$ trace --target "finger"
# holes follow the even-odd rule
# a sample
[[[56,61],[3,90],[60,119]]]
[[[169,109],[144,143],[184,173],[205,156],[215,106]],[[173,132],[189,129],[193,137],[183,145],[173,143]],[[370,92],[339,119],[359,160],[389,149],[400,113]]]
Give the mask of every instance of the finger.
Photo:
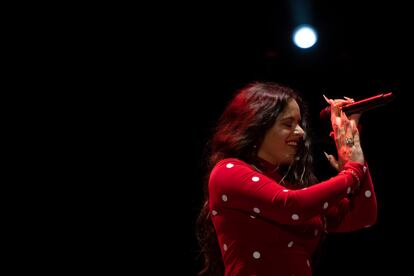
[[[357,125],[356,126],[355,121],[351,120],[350,121],[350,126],[352,130],[352,135],[358,134],[359,131]]]
[[[331,118],[332,130],[333,128],[335,142],[338,148],[340,148],[343,146],[347,129],[349,128],[349,121],[345,114],[343,113],[339,107],[339,104],[344,100],[335,100],[333,104],[331,105]],[[352,133],[350,132],[348,137],[352,137]]]
[[[333,155],[331,155],[327,154],[324,150],[324,153],[330,164],[333,168],[339,171],[339,164]]]
[[[340,138],[345,138],[348,133],[349,127],[349,121],[344,112],[341,111],[340,116],[340,120],[336,120],[339,121],[340,121],[340,126],[338,129],[337,133]],[[349,132],[350,136],[352,135],[351,131],[350,133]]]
[[[352,103],[355,101],[353,100],[355,99],[344,96],[344,100],[345,99]]]
[[[350,121],[354,121],[356,125],[358,125],[361,115],[361,113],[355,113],[349,116]]]
[[[334,99],[333,101],[336,106],[341,107],[347,104],[349,104],[349,100],[339,99]]]
[[[351,124],[351,121],[349,120],[344,112],[342,112],[341,117],[342,115],[341,119],[343,122],[343,126],[345,134],[345,137],[352,138],[354,135],[353,128]]]
[[[328,98],[323,94],[322,96],[323,96],[326,102],[330,105],[332,104],[332,100]]]
[[[349,121],[348,117],[345,112],[341,111],[341,118],[345,123],[345,121]]]
[[[360,146],[360,137],[358,129],[355,123],[356,122],[351,121],[351,126],[353,134],[354,144],[354,145],[359,146]]]
[[[358,133],[354,135],[354,145],[358,147],[362,146],[360,144],[360,137],[359,133]]]
[[[352,139],[352,130],[350,126],[350,123],[344,112],[341,111],[340,116],[335,118],[334,133],[335,133],[334,137],[336,145],[338,149],[342,148],[342,147],[347,144],[345,142],[347,137]]]
[[[336,116],[340,116],[340,114],[342,107],[343,106],[345,101],[344,100],[340,100],[336,99],[335,100],[331,100],[331,114]]]
[[[344,135],[344,133],[342,125],[341,118],[339,117],[334,117],[335,121],[333,125],[334,138],[336,142],[337,145],[340,146],[341,140],[341,138],[340,137]]]
[[[341,111],[339,107],[337,105],[333,104],[331,106],[331,123],[334,130],[338,127],[340,127],[341,123],[340,119],[341,115]]]

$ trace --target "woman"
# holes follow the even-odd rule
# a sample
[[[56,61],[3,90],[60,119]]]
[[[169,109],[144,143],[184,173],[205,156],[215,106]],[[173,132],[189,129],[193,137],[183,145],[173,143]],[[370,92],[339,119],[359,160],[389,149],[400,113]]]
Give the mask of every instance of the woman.
[[[353,100],[346,98],[342,100],[327,100],[331,107],[331,120],[337,151],[338,161],[331,154],[327,156],[332,165],[339,170],[338,175],[326,181],[318,182],[312,170],[311,145],[305,106],[297,92],[275,83],[257,83],[251,84],[240,90],[226,108],[219,121],[217,129],[211,140],[210,148],[208,181],[205,190],[205,203],[198,219],[198,235],[205,266],[199,275],[312,275],[312,256],[324,232],[348,232],[367,227],[375,223],[377,212],[375,193],[361,147],[356,122],[358,118],[348,119],[340,107]]]

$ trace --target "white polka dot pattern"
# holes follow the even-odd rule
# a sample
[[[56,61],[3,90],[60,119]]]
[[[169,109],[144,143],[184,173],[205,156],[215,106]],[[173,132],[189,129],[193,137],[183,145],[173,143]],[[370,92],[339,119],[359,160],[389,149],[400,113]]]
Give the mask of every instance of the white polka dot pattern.
[[[368,198],[371,197],[372,194],[370,190],[366,190],[365,192],[365,196]]]
[[[217,211],[216,210],[212,210],[212,215],[215,216],[217,215]]]
[[[294,242],[292,241],[290,241],[287,246],[289,247],[289,248],[293,246]]]
[[[228,251],[226,250],[228,249],[227,244],[224,243],[223,246],[224,251]]]
[[[255,176],[253,177],[252,178],[253,183],[254,182],[257,182],[261,179],[259,177]]]
[[[348,195],[351,191],[351,187],[348,187],[347,189],[347,193]]]
[[[299,219],[299,215],[295,214],[294,214],[291,216],[293,220],[298,220]]]
[[[290,190],[284,189],[283,192],[288,192]]]
[[[328,202],[325,202],[323,205],[323,209],[327,209],[329,205]]]
[[[222,201],[227,202],[228,200],[228,199],[227,195],[224,194],[221,196],[222,200]]]
[[[253,253],[253,258],[258,259],[262,256],[261,255],[260,252],[256,251],[254,252]]]
[[[232,168],[234,165],[235,164],[229,163],[225,166],[228,168]]]
[[[253,211],[258,214],[260,213],[260,209],[256,207],[255,208],[254,206]]]

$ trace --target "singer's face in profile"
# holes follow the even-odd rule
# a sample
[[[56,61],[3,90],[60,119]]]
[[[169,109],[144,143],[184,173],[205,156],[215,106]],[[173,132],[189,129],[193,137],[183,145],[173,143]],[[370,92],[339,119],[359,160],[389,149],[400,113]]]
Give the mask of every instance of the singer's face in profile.
[[[304,132],[300,125],[301,119],[301,114],[299,106],[293,98],[277,118],[274,124],[266,133],[258,151],[258,156],[263,159],[275,165],[286,165],[292,162],[298,149],[304,134]]]

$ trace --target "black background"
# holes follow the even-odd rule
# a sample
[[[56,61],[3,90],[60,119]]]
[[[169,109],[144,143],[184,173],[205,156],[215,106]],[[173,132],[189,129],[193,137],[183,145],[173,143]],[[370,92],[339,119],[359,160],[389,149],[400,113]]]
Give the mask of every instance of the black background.
[[[371,228],[352,233],[332,235],[323,244],[321,266],[315,271],[315,275],[373,275],[385,271],[402,271],[409,265],[407,255],[400,250],[409,244],[410,194],[410,171],[408,167],[411,147],[409,95],[413,88],[411,81],[410,19],[407,6],[397,2],[335,1],[273,1],[276,3],[223,4],[209,3],[185,4],[165,4],[154,7],[149,11],[142,9],[117,14],[107,25],[116,54],[109,56],[111,70],[116,76],[114,86],[117,101],[114,110],[121,114],[120,120],[111,121],[119,135],[111,133],[118,140],[126,140],[113,150],[121,154],[118,166],[122,164],[122,173],[117,181],[127,183],[124,195],[122,190],[115,201],[124,209],[110,213],[120,227],[115,227],[120,240],[113,242],[121,260],[117,267],[141,272],[143,257],[151,275],[195,275],[200,268],[194,225],[197,214],[202,204],[203,150],[218,117],[235,90],[254,80],[276,81],[299,90],[309,105],[316,138],[315,153],[318,176],[322,179],[334,174],[324,158],[322,151],[334,152],[332,145],[326,141],[326,123],[319,120],[319,111],[326,105],[321,94],[331,98],[352,97],[356,100],[386,92],[393,92],[397,98],[388,105],[365,113],[361,119],[362,129],[361,138],[366,159],[369,163],[377,195],[379,215],[377,224]],[[319,40],[315,47],[307,50],[300,50],[291,43],[291,32],[298,23],[310,23],[318,30]]]

